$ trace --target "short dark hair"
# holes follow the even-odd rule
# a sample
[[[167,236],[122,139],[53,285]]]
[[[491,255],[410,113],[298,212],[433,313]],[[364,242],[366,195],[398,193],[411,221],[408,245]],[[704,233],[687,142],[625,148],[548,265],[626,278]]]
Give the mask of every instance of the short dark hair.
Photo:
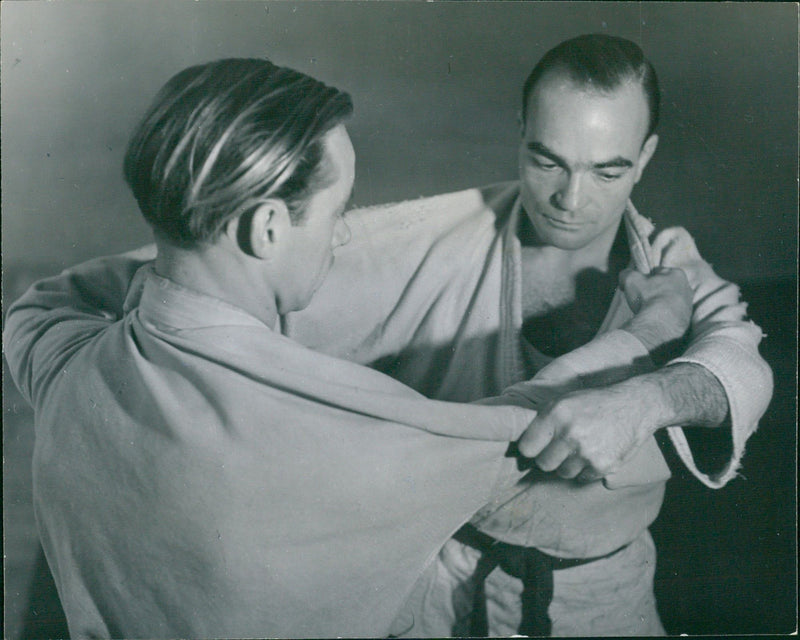
[[[275,197],[286,201],[294,225],[302,221],[304,207],[311,194],[331,180],[324,168],[324,136],[353,112],[351,96],[295,70],[279,67],[264,59],[224,59],[184,69],[169,80],[159,93],[130,139],[124,162],[124,175],[148,224],[171,241],[184,247],[214,240],[229,220],[254,209],[263,199]]]
[[[628,39],[602,34],[586,34],[563,42],[550,50],[543,56],[530,73],[523,87],[522,106],[522,118],[525,119],[529,100],[537,82],[550,70],[564,73],[579,86],[607,92],[616,89],[624,82],[633,80],[640,83],[645,93],[649,110],[649,124],[646,139],[655,131],[659,119],[660,93],[656,71],[638,45]]]

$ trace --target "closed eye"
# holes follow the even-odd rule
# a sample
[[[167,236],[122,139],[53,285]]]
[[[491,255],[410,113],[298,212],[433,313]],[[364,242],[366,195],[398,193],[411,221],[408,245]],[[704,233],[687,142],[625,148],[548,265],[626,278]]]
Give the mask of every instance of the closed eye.
[[[600,179],[604,181],[609,182],[619,179],[625,175],[626,171],[609,172],[606,171],[602,172],[597,172],[596,174]]]
[[[538,156],[532,156],[532,160],[535,165],[539,168],[546,170],[552,170],[560,168],[558,164],[549,159]]]

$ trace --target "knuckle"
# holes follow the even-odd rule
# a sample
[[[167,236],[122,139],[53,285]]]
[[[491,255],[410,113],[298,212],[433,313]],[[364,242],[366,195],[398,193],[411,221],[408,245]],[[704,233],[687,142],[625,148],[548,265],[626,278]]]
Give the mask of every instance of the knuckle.
[[[524,437],[518,441],[517,447],[521,455],[525,457],[530,458],[535,456],[537,452],[533,442],[529,439],[525,439]]]
[[[548,472],[553,471],[556,467],[556,466],[551,459],[545,457],[539,456],[535,458],[536,465],[543,471]]]
[[[571,479],[576,477],[579,473],[580,469],[571,466],[566,468],[560,466],[557,471],[557,475],[562,478],[567,479]]]
[[[603,476],[609,474],[614,468],[616,466],[606,459],[602,461],[597,461],[592,465],[599,475]]]
[[[572,423],[573,417],[573,412],[571,406],[571,400],[569,397],[565,397],[553,404],[552,406],[550,414],[555,421],[561,428],[568,427]]]
[[[624,448],[617,447],[613,450],[606,450],[603,455],[599,457],[595,464],[593,464],[594,468],[600,473],[606,475],[618,469],[624,462],[626,455]]]

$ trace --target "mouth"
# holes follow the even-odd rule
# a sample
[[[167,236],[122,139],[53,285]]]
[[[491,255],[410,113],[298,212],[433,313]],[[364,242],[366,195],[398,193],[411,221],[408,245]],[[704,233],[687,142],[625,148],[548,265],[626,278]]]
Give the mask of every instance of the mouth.
[[[543,213],[540,215],[551,225],[561,229],[572,230],[579,229],[582,225],[582,223],[573,221],[567,221],[556,218]]]

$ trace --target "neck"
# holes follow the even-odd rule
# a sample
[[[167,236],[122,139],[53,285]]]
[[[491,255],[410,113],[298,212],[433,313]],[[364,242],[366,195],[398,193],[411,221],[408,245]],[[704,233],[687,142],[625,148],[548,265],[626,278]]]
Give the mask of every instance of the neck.
[[[277,319],[276,303],[272,290],[264,280],[260,270],[252,263],[254,259],[223,245],[224,241],[189,249],[182,248],[157,238],[158,251],[155,263],[155,270],[157,274],[180,285],[208,296],[217,298],[246,311],[274,329]]]
[[[610,267],[611,252],[619,229],[619,224],[602,235],[593,239],[588,245],[575,249],[566,249],[546,244],[541,241],[523,209],[520,213],[517,235],[522,246],[523,254],[534,255],[538,256],[549,264],[558,265],[566,271],[573,272],[591,268],[606,273]]]

